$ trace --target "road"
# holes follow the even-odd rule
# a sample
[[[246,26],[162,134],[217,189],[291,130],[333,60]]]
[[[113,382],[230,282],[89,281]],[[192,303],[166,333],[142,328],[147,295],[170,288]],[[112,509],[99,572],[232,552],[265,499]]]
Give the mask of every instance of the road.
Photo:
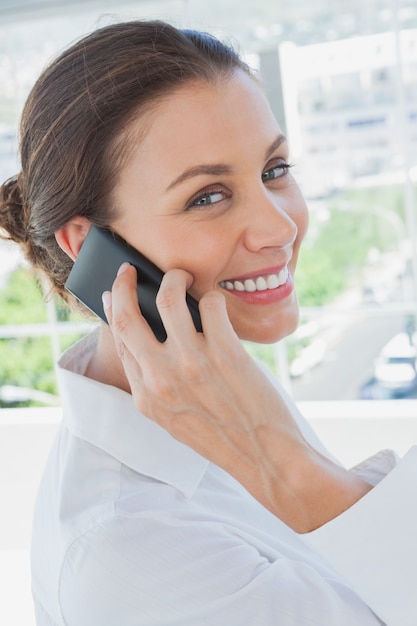
[[[293,379],[292,384],[292,395],[298,401],[325,400],[354,400],[359,398],[360,388],[372,377],[374,361],[384,345],[392,336],[404,329],[405,321],[404,317],[398,314],[380,314],[371,316],[360,312],[351,312],[352,317],[349,323],[328,348],[323,361],[299,378]]]

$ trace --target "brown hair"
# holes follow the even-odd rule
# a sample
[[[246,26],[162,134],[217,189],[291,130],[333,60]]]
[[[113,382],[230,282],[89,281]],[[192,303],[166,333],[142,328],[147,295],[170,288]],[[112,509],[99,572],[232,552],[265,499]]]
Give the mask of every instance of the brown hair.
[[[98,226],[109,226],[115,216],[111,201],[111,194],[126,154],[127,136],[124,132],[133,118],[148,110],[155,102],[185,83],[194,80],[213,82],[220,77],[228,77],[237,69],[250,71],[234,50],[209,34],[188,30],[180,30],[162,21],[133,21],[104,27],[81,39],[50,64],[33,87],[23,111],[20,128],[21,173],[5,182],[0,188],[0,229],[6,232],[3,236],[20,244],[31,265],[44,271],[49,278],[55,291],[68,300],[64,287],[72,262],[56,243],[54,233],[74,216],[83,215]]]

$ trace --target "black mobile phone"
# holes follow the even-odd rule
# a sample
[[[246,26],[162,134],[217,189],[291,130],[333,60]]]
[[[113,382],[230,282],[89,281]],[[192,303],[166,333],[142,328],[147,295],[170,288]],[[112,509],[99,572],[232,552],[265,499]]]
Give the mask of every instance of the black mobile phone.
[[[67,280],[65,286],[67,290],[103,320],[107,322],[102,303],[102,292],[111,290],[119,268],[126,261],[135,266],[138,277],[137,291],[140,310],[160,342],[164,342],[167,335],[156,305],[156,296],[164,273],[148,259],[116,234],[108,230],[96,227],[91,226]],[[196,330],[202,333],[202,328],[197,301],[186,293],[186,301],[192,317]]]

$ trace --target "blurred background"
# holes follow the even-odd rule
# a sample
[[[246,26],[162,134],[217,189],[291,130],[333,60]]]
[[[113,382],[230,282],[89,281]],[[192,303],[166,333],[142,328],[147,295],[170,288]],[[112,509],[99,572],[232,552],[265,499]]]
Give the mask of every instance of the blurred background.
[[[208,30],[233,43],[261,75],[274,112],[289,140],[294,172],[308,201],[312,225],[303,249],[296,282],[302,313],[300,329],[284,342],[269,347],[247,346],[279,376],[298,401],[417,398],[416,348],[417,285],[416,232],[417,124],[417,6],[414,0],[350,0],[292,0],[291,4],[282,0],[209,0],[100,1],[0,0],[0,181],[17,172],[18,119],[28,91],[49,59],[75,39],[97,27],[113,22],[138,17],[159,17],[181,25]],[[47,287],[27,271],[16,249],[4,242],[0,244],[0,407],[58,404],[53,364],[59,353],[89,327],[47,296]]]
[[[273,110],[289,141],[293,171],[308,201],[312,223],[301,254],[296,282],[301,308],[301,322],[296,334],[272,346],[247,345],[247,349],[279,376],[329,449],[346,465],[352,465],[381,448],[392,447],[402,454],[417,440],[417,263],[416,190],[417,168],[417,3],[413,0],[229,0],[0,0],[0,182],[18,172],[18,122],[26,95],[47,61],[85,33],[115,21],[137,18],[163,18],[180,26],[209,30],[237,47],[252,67],[260,73]],[[32,511],[39,478],[61,415],[53,364],[63,349],[92,327],[52,298],[41,278],[29,272],[16,247],[0,239],[0,586],[3,591],[0,607],[0,624],[34,626],[30,589],[29,553]]]

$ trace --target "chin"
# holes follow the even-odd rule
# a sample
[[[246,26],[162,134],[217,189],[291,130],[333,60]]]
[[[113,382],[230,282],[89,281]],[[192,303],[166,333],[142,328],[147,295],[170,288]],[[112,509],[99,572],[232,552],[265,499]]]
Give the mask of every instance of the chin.
[[[291,297],[282,307],[281,305],[278,309],[266,311],[260,306],[256,311],[252,310],[249,316],[247,310],[245,316],[237,315],[234,318],[230,315],[231,322],[238,337],[243,340],[261,344],[272,344],[277,342],[292,334],[297,329],[299,321],[299,305],[294,291]]]
[[[295,324],[293,328],[287,329],[279,329],[272,332],[268,332],[262,333],[258,332],[254,333],[248,333],[247,336],[240,336],[241,339],[254,343],[263,344],[273,344],[278,342],[288,336],[292,334],[296,329],[297,325]]]
[[[284,321],[281,317],[278,321],[274,320],[270,323],[251,325],[245,328],[234,328],[237,334],[241,340],[249,341],[254,343],[265,344],[271,344],[276,343],[293,333],[297,328],[299,320],[298,310],[295,314],[290,317],[286,317]]]

